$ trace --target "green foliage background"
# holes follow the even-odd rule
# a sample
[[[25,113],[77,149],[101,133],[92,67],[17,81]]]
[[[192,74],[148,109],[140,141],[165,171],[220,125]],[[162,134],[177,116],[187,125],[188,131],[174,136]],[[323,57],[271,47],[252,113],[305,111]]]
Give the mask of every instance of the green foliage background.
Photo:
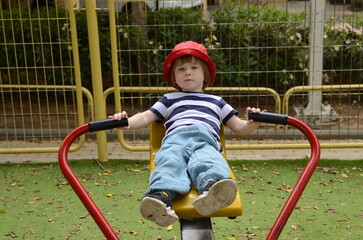
[[[147,9],[147,25],[140,27],[133,26],[131,13],[123,12],[117,13],[117,25],[120,73],[127,75],[122,78],[122,85],[166,85],[161,74],[163,60],[175,45],[182,41],[191,40],[203,43],[208,49],[217,66],[217,86],[262,87],[272,88],[279,92],[284,92],[292,86],[307,84],[309,53],[309,19],[304,13],[289,13],[288,11],[275,8],[240,4],[229,2],[224,8],[211,11],[213,23],[203,20],[201,8],[192,9],[176,8],[153,11]],[[2,84],[10,83],[12,76],[22,75],[18,71],[26,70],[30,80],[24,80],[20,77],[17,84],[73,84],[72,57],[69,21],[67,11],[59,8],[39,9],[41,10],[15,9],[2,11],[0,30],[0,56],[0,65],[2,69]],[[362,18],[353,17],[338,21],[334,19],[325,22],[324,53],[324,84],[337,84],[360,83],[363,78],[361,70],[363,66],[362,39]],[[112,69],[109,24],[109,14],[99,11],[98,16],[102,71],[105,87],[112,87]],[[85,86],[91,89],[91,74],[86,11],[76,11],[77,29],[82,78]],[[135,73],[148,73],[142,77],[135,75]]]

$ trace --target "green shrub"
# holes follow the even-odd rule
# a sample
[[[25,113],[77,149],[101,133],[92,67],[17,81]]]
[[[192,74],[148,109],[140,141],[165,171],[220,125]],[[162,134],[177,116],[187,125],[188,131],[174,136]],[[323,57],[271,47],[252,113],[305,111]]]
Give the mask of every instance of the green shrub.
[[[213,23],[203,21],[201,8],[190,9],[176,8],[153,11],[146,9],[147,23],[140,28],[133,24],[131,14],[124,12],[117,13],[117,42],[120,71],[123,75],[122,85],[139,85],[164,86],[165,82],[162,77],[162,63],[173,47],[181,41],[192,40],[204,44],[217,65],[217,75],[216,86],[269,87],[282,93],[292,86],[307,84],[309,56],[309,20],[305,13],[293,13],[273,7],[239,4],[229,1],[222,10],[212,10]],[[51,8],[37,11],[29,11],[25,9],[2,10],[0,29],[0,52],[1,56],[0,61],[2,71],[8,68],[9,75],[17,74],[18,69],[28,69],[32,76],[38,75],[31,84],[41,83],[54,84],[73,84],[71,48],[69,22],[66,10]],[[324,83],[329,84],[334,83],[339,79],[339,84],[360,82],[362,78],[361,70],[363,65],[362,50],[362,18],[355,17],[338,21],[333,19],[326,22],[324,42]],[[91,74],[86,11],[78,11],[76,15],[82,82],[87,88],[91,88]],[[112,68],[109,23],[108,13],[98,12],[98,21],[103,79],[106,87],[112,86]],[[2,76],[2,84],[8,80]],[[13,29],[20,30],[20,34]]]
[[[324,64],[323,68],[325,69],[324,80],[326,84],[343,84],[360,83],[363,77],[362,71],[363,63],[363,53],[362,49],[363,35],[363,19],[356,17],[350,17],[338,22],[336,19],[332,19],[326,22],[325,27],[325,33]]]
[[[67,12],[63,9],[50,8],[46,11],[41,11],[29,10],[25,8],[15,8],[11,10],[1,10],[0,41],[0,65],[3,71],[9,74],[2,74],[3,83],[12,83],[11,78],[18,79],[18,84],[72,84],[71,72],[69,67],[71,62],[71,46],[69,41],[68,20],[65,18]],[[17,76],[26,71],[29,79],[25,78],[16,78],[13,76]],[[25,82],[29,80],[35,82]]]
[[[218,68],[226,73],[231,72],[231,74],[224,74],[223,78],[223,82],[228,81],[231,86],[250,86],[269,87],[278,90],[283,90],[288,87],[295,85],[300,85],[304,80],[304,76],[302,70],[307,67],[307,61],[304,57],[307,53],[308,37],[308,30],[305,26],[306,16],[302,14],[291,13],[271,7],[261,7],[261,6],[237,4],[232,2],[223,9],[219,11],[215,11],[213,15],[215,22],[215,29],[213,33],[220,45],[220,50],[216,51],[216,55],[222,54],[224,59],[219,62]]]
[[[146,27],[142,28],[138,28],[132,25],[131,15],[124,12],[118,13],[118,18],[121,25],[117,30],[119,33],[119,49],[123,49],[120,54],[120,59],[122,59],[124,68],[122,70],[124,74],[135,73],[151,73],[143,77],[134,76],[124,77],[122,81],[124,85],[132,85],[134,81],[138,85],[162,86],[166,84],[161,75],[154,75],[162,72],[162,64],[166,56],[177,43],[184,41],[191,40],[199,42],[203,42],[208,31],[208,23],[202,20],[202,13],[200,9],[187,9],[178,7],[170,9],[162,9],[155,11],[147,10],[147,18]]]

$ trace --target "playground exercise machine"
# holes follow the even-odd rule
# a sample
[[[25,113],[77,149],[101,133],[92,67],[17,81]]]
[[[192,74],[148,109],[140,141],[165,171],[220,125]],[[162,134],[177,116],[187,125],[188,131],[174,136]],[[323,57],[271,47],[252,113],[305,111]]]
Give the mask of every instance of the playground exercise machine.
[[[265,112],[257,114],[249,113],[249,119],[260,122],[287,125],[294,127],[301,131],[307,138],[311,147],[311,154],[310,159],[304,169],[270,231],[266,239],[270,240],[278,238],[302,194],[314,171],[320,159],[320,146],[318,138],[310,127],[303,122],[290,116]],[[100,131],[129,125],[126,119],[119,120],[107,119],[105,120],[95,121],[79,126],[69,133],[60,146],[58,157],[59,165],[65,177],[103,233],[108,240],[119,238],[89,195],[70,167],[68,160],[68,152],[73,142],[80,136],[88,132]],[[187,195],[178,197],[173,200],[173,208],[180,218],[181,230],[181,239],[186,240],[202,240],[200,239],[210,240],[214,239],[211,221],[211,217],[224,217],[233,218],[242,215],[242,203],[239,191],[236,199],[231,205],[225,208],[221,209],[209,216],[202,216],[197,213],[191,204],[198,195],[194,187]],[[158,124],[152,124],[150,134],[150,156],[151,172],[154,167],[154,157],[161,144],[161,140],[164,133],[163,127]],[[221,135],[222,146],[224,144],[224,135],[222,130]],[[231,177],[234,177],[232,170]],[[221,153],[225,156],[225,151]]]

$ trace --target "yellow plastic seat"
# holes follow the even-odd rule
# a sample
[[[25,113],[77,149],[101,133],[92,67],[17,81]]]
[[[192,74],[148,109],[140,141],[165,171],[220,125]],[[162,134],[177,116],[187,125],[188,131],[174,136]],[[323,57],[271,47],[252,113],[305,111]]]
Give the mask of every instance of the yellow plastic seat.
[[[236,198],[234,202],[229,206],[225,208],[219,210],[212,214],[208,216],[204,216],[199,214],[194,208],[192,203],[199,195],[197,191],[193,186],[189,193],[185,195],[179,195],[173,199],[172,204],[174,210],[179,217],[185,219],[199,218],[210,217],[226,217],[233,218],[242,215],[243,210],[241,196],[239,190],[238,190]],[[161,142],[165,134],[165,129],[163,124],[159,123],[153,123],[150,127],[150,172],[155,168],[154,160],[157,153],[161,146]],[[225,142],[223,126],[221,126],[220,137],[223,150],[221,154],[226,160],[225,146]],[[230,176],[235,179],[232,169],[230,167]]]

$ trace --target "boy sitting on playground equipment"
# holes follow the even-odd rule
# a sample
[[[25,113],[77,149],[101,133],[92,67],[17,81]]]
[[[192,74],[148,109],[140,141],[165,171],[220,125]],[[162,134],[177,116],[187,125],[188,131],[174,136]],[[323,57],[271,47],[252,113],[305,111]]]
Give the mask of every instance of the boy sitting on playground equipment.
[[[243,120],[237,117],[238,112],[230,105],[220,97],[203,93],[204,89],[214,82],[215,78],[216,68],[203,45],[190,41],[178,43],[166,58],[163,65],[163,74],[166,81],[179,91],[166,94],[148,110],[128,118],[128,126],[121,129],[135,129],[145,127],[156,121],[165,122],[166,133],[160,149],[155,158],[155,170],[151,173],[149,186],[141,202],[140,211],[143,217],[156,223],[161,226],[168,226],[179,219],[172,207],[171,200],[178,194],[187,194],[193,184],[200,195],[193,203],[194,208],[203,216],[207,216],[222,208],[229,206],[235,200],[237,192],[237,185],[234,179],[230,179],[230,173],[228,164],[220,153],[219,132],[222,123],[232,130],[234,134],[243,135],[248,134],[258,128],[260,123],[249,120]],[[109,117],[119,120],[128,117],[124,111]],[[260,113],[260,109],[247,107],[246,112]]]

